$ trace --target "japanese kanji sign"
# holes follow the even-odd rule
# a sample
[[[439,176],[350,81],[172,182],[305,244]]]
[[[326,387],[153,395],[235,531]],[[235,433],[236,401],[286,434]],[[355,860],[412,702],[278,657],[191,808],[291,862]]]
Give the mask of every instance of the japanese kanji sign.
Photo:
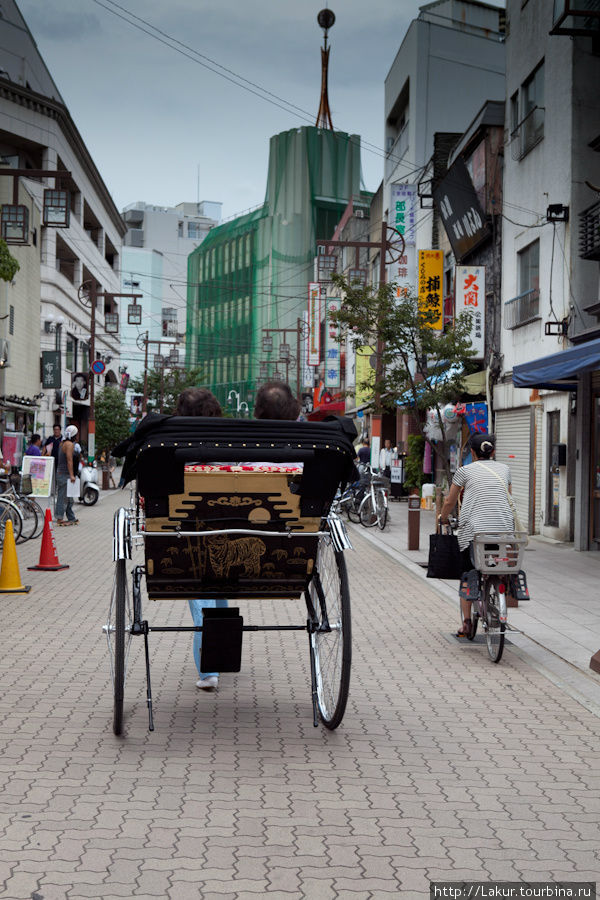
[[[314,383],[314,368],[307,363],[309,332],[309,328],[308,324],[309,320],[308,311],[305,310],[302,314],[302,326],[300,342],[301,372],[301,386],[312,388]]]
[[[416,185],[404,184],[393,184],[391,188],[390,209],[390,216],[389,223],[404,237],[406,244],[414,244],[416,240],[415,229]]]
[[[324,379],[326,388],[340,388],[340,373],[341,349],[338,338],[339,330],[337,326],[331,321],[331,314],[339,311],[341,303],[340,298],[328,297],[326,301],[325,349],[325,377]]]
[[[414,244],[406,244],[404,253],[399,259],[397,263],[397,273],[394,278],[396,297],[400,299],[414,294],[416,289],[417,266],[416,265],[416,249]]]
[[[443,250],[419,250],[418,255],[418,300],[419,310],[432,310],[435,314],[435,318],[430,325],[433,329],[441,331],[443,327],[443,297],[442,293],[443,283]]]
[[[371,385],[375,382],[375,348],[371,346],[361,346],[356,349],[356,382],[355,401],[357,406],[363,405],[371,399],[372,395]]]
[[[309,333],[308,337],[307,364],[311,366],[318,365],[320,361],[320,332],[321,310],[321,287],[319,283],[309,283],[308,317]]]
[[[481,266],[476,267],[456,266],[456,275],[455,306],[456,316],[464,312],[470,313],[472,325],[471,332],[471,344],[476,353],[475,359],[484,359],[485,352],[485,267]]]
[[[46,389],[59,389],[61,386],[61,359],[60,351],[42,351],[41,375],[42,387]]]

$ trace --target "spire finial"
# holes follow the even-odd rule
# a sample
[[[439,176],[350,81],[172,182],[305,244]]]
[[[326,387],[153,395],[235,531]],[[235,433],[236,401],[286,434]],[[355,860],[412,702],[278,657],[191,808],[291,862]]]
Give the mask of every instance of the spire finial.
[[[321,50],[322,72],[321,93],[319,109],[316,122],[316,127],[333,130],[331,115],[328,98],[328,66],[330,49],[327,45],[328,35],[328,30],[332,27],[335,22],[335,16],[332,10],[325,8],[318,13],[317,19],[318,23],[324,32],[324,44]]]

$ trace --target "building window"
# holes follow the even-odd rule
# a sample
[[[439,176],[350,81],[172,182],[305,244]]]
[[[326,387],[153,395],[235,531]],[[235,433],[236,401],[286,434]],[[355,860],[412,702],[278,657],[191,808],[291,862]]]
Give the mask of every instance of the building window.
[[[532,290],[539,291],[539,240],[536,240],[518,253],[518,263],[519,295]]]
[[[201,239],[201,225],[197,222],[189,221],[187,224],[187,234],[188,238],[195,239]]]
[[[80,342],[80,368],[82,372],[86,372],[89,368],[90,364],[89,355],[89,348],[88,344],[84,342]]]
[[[72,335],[67,332],[66,343],[66,369],[69,371],[75,371],[77,355],[77,339]]]
[[[516,117],[518,121],[514,126],[511,135],[513,143],[513,158],[521,159],[541,141],[544,135],[545,102],[544,95],[544,85],[545,69],[543,60],[521,86],[519,102],[516,106]],[[511,100],[511,117],[515,115],[514,94]]]
[[[526,324],[539,318],[539,240],[536,240],[519,252],[517,262],[519,292],[517,296],[504,304],[504,327],[510,330]]]
[[[181,222],[178,222],[178,237],[183,237],[183,222],[179,221]]]

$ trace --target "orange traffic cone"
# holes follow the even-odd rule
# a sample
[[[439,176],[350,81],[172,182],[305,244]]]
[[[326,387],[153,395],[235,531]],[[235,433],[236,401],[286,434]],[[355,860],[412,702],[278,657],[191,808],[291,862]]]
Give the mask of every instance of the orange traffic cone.
[[[0,593],[12,593],[29,592],[32,588],[22,584],[19,569],[12,521],[8,520],[5,525],[4,542],[0,572]]]
[[[37,570],[54,571],[69,568],[69,565],[62,565],[59,563],[53,528],[51,509],[46,509],[44,526],[39,563],[36,566],[28,567],[29,570]]]

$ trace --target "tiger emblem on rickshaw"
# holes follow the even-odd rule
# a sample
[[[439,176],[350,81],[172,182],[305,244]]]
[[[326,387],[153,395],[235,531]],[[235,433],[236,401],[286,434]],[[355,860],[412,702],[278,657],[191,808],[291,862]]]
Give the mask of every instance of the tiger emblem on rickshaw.
[[[246,575],[259,576],[261,567],[261,558],[266,551],[265,543],[257,537],[246,537],[230,540],[226,534],[211,537],[207,542],[209,559],[214,573],[217,578],[228,578],[232,567],[243,566]]]

